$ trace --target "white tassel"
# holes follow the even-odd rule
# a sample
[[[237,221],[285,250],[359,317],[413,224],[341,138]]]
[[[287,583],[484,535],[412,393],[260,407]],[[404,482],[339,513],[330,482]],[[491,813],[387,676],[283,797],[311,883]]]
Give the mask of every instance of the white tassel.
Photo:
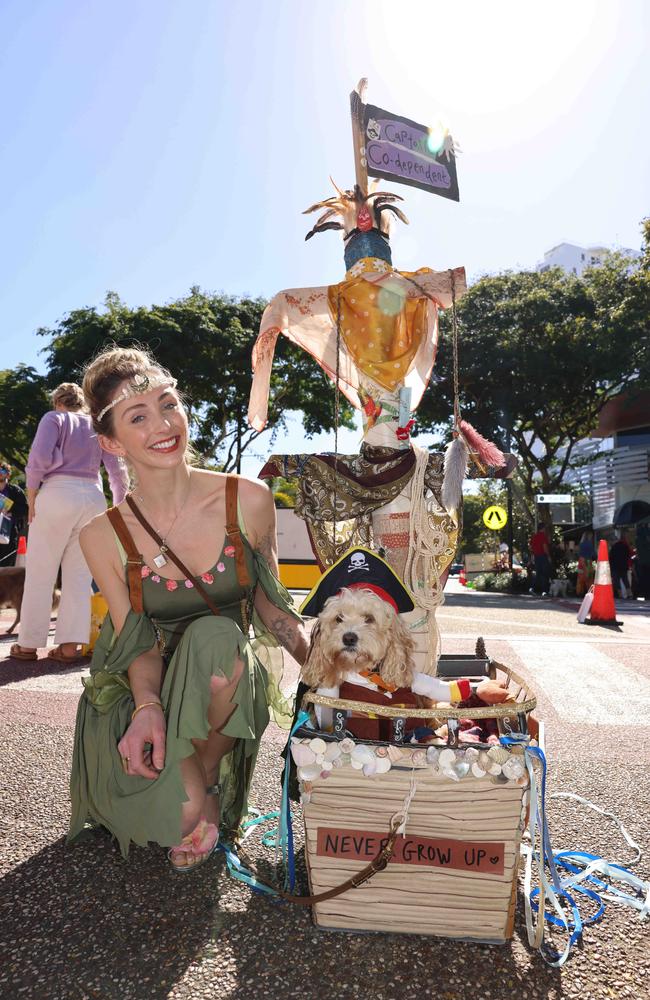
[[[444,472],[441,496],[442,506],[449,512],[456,512],[460,507],[462,496],[463,483],[467,473],[469,451],[463,438],[458,435],[449,445],[446,450],[444,464]]]

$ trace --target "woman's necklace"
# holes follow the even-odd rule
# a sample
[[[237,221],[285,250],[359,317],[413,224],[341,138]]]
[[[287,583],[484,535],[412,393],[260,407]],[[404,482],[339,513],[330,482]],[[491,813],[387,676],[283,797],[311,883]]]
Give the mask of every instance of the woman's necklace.
[[[185,498],[171,524],[167,530],[165,536],[161,536],[161,542],[159,554],[153,558],[153,563],[158,569],[162,569],[166,565],[168,561],[165,556],[165,552],[168,550],[166,543],[181,513],[185,507],[191,491],[191,481]],[[143,505],[146,509],[146,502],[140,494],[137,498]]]

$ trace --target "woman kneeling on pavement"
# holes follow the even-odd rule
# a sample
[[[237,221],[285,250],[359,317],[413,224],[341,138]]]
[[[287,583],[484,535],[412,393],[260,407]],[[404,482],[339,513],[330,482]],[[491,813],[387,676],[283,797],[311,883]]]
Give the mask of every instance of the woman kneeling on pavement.
[[[187,459],[188,419],[174,379],[143,351],[113,347],[94,359],[84,375],[84,394],[103,448],[127,461],[136,485],[121,505],[91,521],[82,531],[80,545],[109,608],[78,709],[71,783],[72,815],[69,839],[77,837],[87,822],[108,828],[126,857],[131,841],[142,846],[154,841],[166,848],[173,869],[188,872],[204,862],[216,847],[220,828],[234,834],[247,812],[247,796],[260,740],[269,719],[269,711],[281,698],[277,683],[256,655],[278,640],[302,664],[308,647],[300,617],[277,577],[275,511],[272,493],[260,482],[191,467]]]

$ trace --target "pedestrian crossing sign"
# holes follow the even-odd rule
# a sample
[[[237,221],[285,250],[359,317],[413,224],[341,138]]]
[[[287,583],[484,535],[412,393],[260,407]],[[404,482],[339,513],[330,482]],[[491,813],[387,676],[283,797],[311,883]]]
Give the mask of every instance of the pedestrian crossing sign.
[[[502,506],[492,505],[485,510],[483,514],[483,523],[488,529],[495,530],[499,530],[504,527],[507,521],[507,512]]]

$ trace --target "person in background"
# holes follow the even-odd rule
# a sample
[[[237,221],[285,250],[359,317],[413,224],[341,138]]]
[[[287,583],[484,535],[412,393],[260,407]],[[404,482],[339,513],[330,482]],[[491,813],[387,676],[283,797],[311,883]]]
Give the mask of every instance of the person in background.
[[[584,595],[590,588],[593,583],[594,577],[594,563],[596,559],[596,552],[593,539],[593,532],[590,528],[583,532],[580,541],[578,551],[578,572],[576,586],[576,595],[580,597]]]
[[[619,537],[613,544],[609,553],[609,559],[613,585],[616,595],[623,599],[628,597],[627,591],[629,584],[628,570],[631,566],[631,562],[634,551],[628,542],[626,529],[622,528]]]
[[[542,597],[548,593],[550,585],[551,567],[549,537],[547,527],[541,526],[532,536],[530,540],[530,548],[534,559],[535,575],[534,588]]]
[[[635,541],[636,549],[634,560],[634,593],[637,599],[650,600],[650,521],[646,520],[637,524]]]
[[[89,520],[106,509],[99,468],[103,461],[108,473],[114,503],[122,502],[128,487],[128,473],[115,456],[102,450],[92,426],[91,418],[84,410],[82,388],[74,383],[62,383],[51,394],[53,409],[40,420],[30,452],[26,470],[29,521],[30,525],[25,584],[18,642],[11,647],[10,656],[25,660],[36,660],[38,648],[46,647],[52,602],[52,593],[60,566],[62,575],[61,596],[57,620],[55,646],[48,654],[51,659],[63,662],[74,662],[79,659],[79,647],[89,641],[91,576],[79,544],[79,531]]]
[[[10,482],[12,467],[5,461],[0,458],[0,497],[12,501],[8,511],[2,506],[0,510],[0,529],[2,536],[8,535],[9,541],[0,544],[0,567],[14,566],[15,562],[18,535],[24,532],[28,509],[26,496],[20,487]]]
[[[509,570],[509,548],[507,543],[501,542],[498,548],[498,554],[496,560],[496,569],[501,572]]]

